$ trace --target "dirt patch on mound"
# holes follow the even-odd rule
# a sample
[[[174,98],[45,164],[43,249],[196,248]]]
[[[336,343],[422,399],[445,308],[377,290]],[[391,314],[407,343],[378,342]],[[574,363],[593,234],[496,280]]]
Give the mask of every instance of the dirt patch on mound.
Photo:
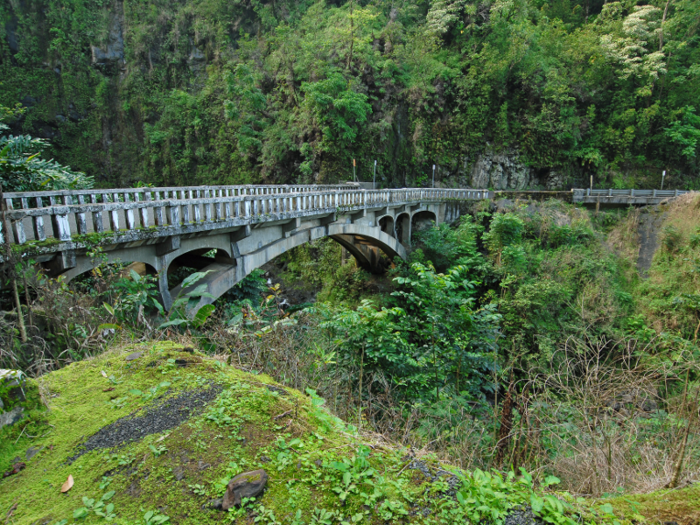
[[[79,446],[76,454],[68,459],[69,464],[84,454],[93,450],[118,447],[130,442],[138,441],[149,435],[163,432],[176,427],[190,418],[198,412],[209,402],[213,400],[224,388],[220,385],[214,385],[207,389],[188,391],[177,396],[166,399],[154,407],[147,408],[141,415],[131,415],[121,418],[113,423],[102,428]]]

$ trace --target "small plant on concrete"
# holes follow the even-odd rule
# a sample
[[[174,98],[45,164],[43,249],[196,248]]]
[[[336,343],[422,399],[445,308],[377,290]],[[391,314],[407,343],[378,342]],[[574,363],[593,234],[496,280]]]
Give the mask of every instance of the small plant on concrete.
[[[171,308],[167,313],[165,322],[157,328],[161,329],[173,326],[182,326],[186,328],[199,329],[204,325],[215,309],[214,305],[210,304],[204,305],[198,308],[197,307],[202,298],[207,298],[214,299],[214,296],[208,292],[206,283],[195,287],[198,282],[210,272],[197,272],[192,274],[182,281],[180,292],[174,300]]]

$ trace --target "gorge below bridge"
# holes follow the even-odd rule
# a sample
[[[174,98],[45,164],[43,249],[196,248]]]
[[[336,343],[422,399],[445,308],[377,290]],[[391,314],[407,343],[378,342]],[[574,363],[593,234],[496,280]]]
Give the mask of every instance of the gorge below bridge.
[[[458,219],[463,201],[493,198],[493,191],[467,189],[411,189],[365,190],[349,185],[321,186],[270,186],[226,186],[92,190],[8,193],[3,196],[6,210],[0,235],[2,243],[6,234],[15,255],[41,264],[49,275],[60,276],[69,281],[103,263],[124,262],[144,263],[147,272],[158,276],[158,288],[163,305],[168,309],[181,291],[180,286],[169,289],[167,275],[181,267],[193,268],[207,273],[196,285],[205,284],[211,297],[201,299],[202,303],[212,302],[257,268],[293,248],[319,238],[330,237],[350,252],[362,268],[380,274],[395,257],[406,258],[406,248],[415,229]]]

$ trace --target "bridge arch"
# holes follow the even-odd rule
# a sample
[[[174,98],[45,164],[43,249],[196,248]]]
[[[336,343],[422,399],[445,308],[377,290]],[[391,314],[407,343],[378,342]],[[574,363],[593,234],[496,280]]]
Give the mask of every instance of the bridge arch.
[[[437,224],[437,216],[434,211],[427,209],[418,209],[411,216],[411,234],[428,229]]]
[[[76,258],[76,265],[60,274],[67,283],[103,264],[128,263],[144,263],[149,273],[158,273],[159,266],[152,254],[150,250],[139,247],[110,251],[106,251],[101,254],[99,258],[92,258],[85,255]]]
[[[395,238],[395,223],[393,215],[385,215],[378,218],[377,222],[381,230],[391,236]]]
[[[359,265],[370,271],[380,272],[396,257],[406,258],[406,250],[394,237],[382,231],[380,227],[349,223],[351,224],[335,224],[302,230],[290,236],[269,243],[256,251],[237,257],[229,264],[216,261],[199,271],[208,272],[203,279],[197,282],[194,286],[206,285],[208,293],[213,297],[200,299],[199,306],[213,302],[254,270],[289,250],[319,238],[329,237],[343,246],[355,257]],[[179,285],[170,291],[166,300],[169,304],[182,290]]]

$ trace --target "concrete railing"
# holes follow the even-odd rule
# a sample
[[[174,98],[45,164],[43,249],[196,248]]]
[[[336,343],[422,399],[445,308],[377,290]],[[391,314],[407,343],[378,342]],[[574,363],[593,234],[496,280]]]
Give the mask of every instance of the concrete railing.
[[[241,222],[261,222],[338,210],[353,210],[422,202],[438,202],[452,200],[476,200],[489,198],[488,190],[458,189],[420,189],[366,190],[348,189],[348,185],[326,186],[227,186],[93,190],[67,190],[63,191],[6,193],[4,197],[11,230],[10,243],[23,244],[31,240],[39,242],[50,240],[61,242],[70,241],[73,235],[120,233],[127,231],[165,228],[172,230],[186,225],[224,223],[234,220]],[[0,242],[4,242],[4,232],[0,223]]]

